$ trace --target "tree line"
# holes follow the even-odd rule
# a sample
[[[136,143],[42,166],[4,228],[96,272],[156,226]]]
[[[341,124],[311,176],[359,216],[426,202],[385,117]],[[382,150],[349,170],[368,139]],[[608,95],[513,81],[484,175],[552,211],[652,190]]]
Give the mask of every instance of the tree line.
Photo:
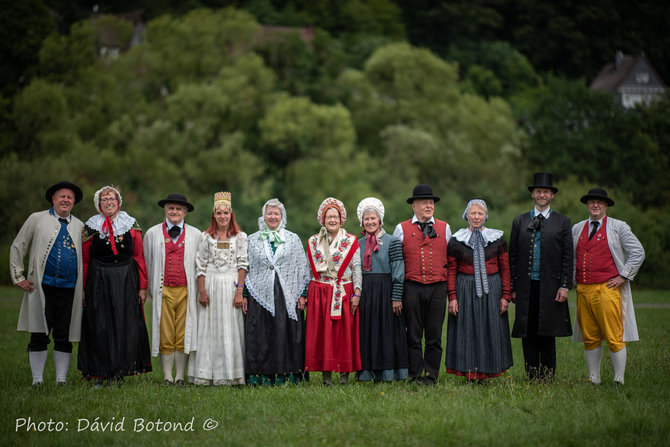
[[[129,23],[109,14],[78,21],[64,34],[55,32],[45,37],[37,52],[38,62],[29,81],[13,94],[0,97],[2,163],[6,173],[0,181],[0,193],[8,206],[3,208],[0,238],[6,266],[9,244],[29,213],[45,207],[43,192],[49,184],[65,178],[82,185],[86,198],[74,211],[84,219],[93,214],[92,192],[110,182],[122,188],[125,209],[146,228],[162,218],[156,202],[169,192],[184,192],[197,207],[189,222],[202,228],[208,223],[213,194],[220,190],[232,191],[235,212],[245,231],[252,233],[263,202],[277,196],[287,205],[288,227],[304,238],[317,231],[316,210],[323,197],[336,196],[349,208],[348,231],[358,232],[354,209],[360,199],[372,194],[385,201],[387,226],[406,219],[411,212],[405,201],[415,183],[429,183],[442,198],[435,213],[457,229],[466,224],[459,218],[468,198],[483,197],[490,205],[490,226],[508,231],[513,217],[532,206],[526,188],[536,170],[553,172],[559,190],[554,207],[577,221],[587,216],[578,198],[594,185],[606,187],[618,203],[610,214],[628,221],[647,249],[648,259],[637,280],[643,285],[666,288],[670,240],[657,223],[668,219],[668,147],[670,135],[670,101],[666,100],[624,111],[606,95],[590,91],[583,79],[573,80],[537,71],[527,57],[506,41],[481,42],[476,48],[460,47],[460,61],[408,43],[404,36],[410,25],[378,27],[379,35],[347,34],[346,30],[317,28],[309,42],[294,33],[262,37],[257,17],[242,9],[195,9],[182,15],[163,14],[149,20],[140,44],[130,47],[133,30]],[[117,58],[100,56],[101,36],[113,34],[127,50]],[[290,2],[256,2],[288,15]],[[387,17],[398,17],[403,10],[389,7]]]

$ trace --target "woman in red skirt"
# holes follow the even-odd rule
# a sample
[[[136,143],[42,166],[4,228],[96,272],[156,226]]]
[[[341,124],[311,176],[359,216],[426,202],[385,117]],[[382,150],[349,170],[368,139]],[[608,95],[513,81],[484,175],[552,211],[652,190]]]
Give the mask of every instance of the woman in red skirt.
[[[322,371],[324,384],[331,385],[332,370],[340,373],[340,384],[346,383],[350,373],[361,369],[358,309],[360,298],[362,277],[358,239],[354,235],[346,232],[342,227],[346,219],[346,210],[342,202],[334,198],[327,198],[322,202],[317,215],[321,228],[320,232],[310,238],[307,247],[312,276],[308,292],[306,322],[306,338],[305,371]]]

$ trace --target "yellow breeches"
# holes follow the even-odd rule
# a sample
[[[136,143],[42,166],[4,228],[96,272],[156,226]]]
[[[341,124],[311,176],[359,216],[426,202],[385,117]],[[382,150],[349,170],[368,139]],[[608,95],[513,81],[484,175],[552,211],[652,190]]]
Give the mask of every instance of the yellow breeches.
[[[577,284],[577,319],[581,329],[585,350],[589,351],[600,346],[602,340],[606,340],[610,351],[617,352],[626,346],[623,340],[623,324],[621,314],[621,296],[619,288],[613,289],[608,288],[606,282],[598,284]]]
[[[159,352],[162,354],[170,354],[176,351],[184,353],[184,343],[185,327],[187,308],[187,285],[180,287],[164,287],[163,292],[161,309],[160,332],[160,341]]]

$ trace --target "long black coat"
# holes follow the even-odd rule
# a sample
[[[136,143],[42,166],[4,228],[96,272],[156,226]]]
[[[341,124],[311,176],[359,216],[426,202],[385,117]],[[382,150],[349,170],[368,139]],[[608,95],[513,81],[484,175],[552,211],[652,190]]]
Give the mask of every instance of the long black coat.
[[[572,332],[568,302],[558,303],[554,300],[560,287],[569,289],[572,283],[573,258],[573,245],[570,218],[552,210],[548,218],[543,222],[541,230],[540,281],[538,328],[538,336],[570,336]],[[511,277],[511,290],[516,292],[516,315],[512,333],[512,337],[527,337],[527,332],[531,276],[532,245],[536,231],[526,229],[531,221],[530,212],[517,216],[513,222],[510,238],[509,256]]]

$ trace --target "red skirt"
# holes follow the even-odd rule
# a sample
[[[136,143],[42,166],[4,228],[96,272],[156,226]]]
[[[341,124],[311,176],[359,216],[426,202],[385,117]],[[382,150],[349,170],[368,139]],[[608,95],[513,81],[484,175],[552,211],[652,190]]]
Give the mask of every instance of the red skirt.
[[[361,369],[359,326],[359,314],[358,309],[355,315],[351,314],[350,296],[354,293],[353,283],[344,284],[345,296],[342,301],[342,309],[341,318],[335,319],[330,318],[331,302],[333,289],[331,285],[318,282],[312,280],[309,286],[306,315],[306,326],[305,371],[320,371],[353,372]]]

